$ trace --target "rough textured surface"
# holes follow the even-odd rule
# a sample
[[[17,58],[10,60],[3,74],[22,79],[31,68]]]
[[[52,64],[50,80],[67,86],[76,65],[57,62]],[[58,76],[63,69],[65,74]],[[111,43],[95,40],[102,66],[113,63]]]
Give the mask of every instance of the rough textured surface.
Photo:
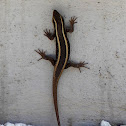
[[[65,70],[60,80],[58,90],[59,109],[61,124],[67,125],[85,122],[90,122],[97,123],[104,119],[113,122],[125,123],[126,115],[126,40],[126,0],[52,0],[0,0],[0,122],[4,123],[8,121],[13,122],[21,122],[36,125],[57,125],[53,104],[52,95],[52,86],[53,66],[48,62],[43,60],[37,61],[40,57],[34,50],[39,48],[45,50],[47,54],[55,54],[55,42],[47,39],[43,34],[43,30],[47,28],[49,29],[53,29],[52,20],[52,13],[55,8],[64,16],[66,24],[68,25],[71,16],[77,16],[78,18],[74,33],[68,35],[71,46],[71,60],[78,62],[81,61],[85,61],[89,63],[90,70],[82,68],[80,73],[78,69],[72,68]]]

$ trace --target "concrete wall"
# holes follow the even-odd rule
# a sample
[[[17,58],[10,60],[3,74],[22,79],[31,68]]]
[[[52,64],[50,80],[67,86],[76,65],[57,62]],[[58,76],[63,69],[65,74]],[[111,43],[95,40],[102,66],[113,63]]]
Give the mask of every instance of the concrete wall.
[[[40,57],[34,50],[39,48],[45,50],[47,54],[51,54],[55,55],[55,41],[52,42],[43,35],[43,30],[47,28],[53,31],[52,18],[52,13],[54,9],[57,9],[64,17],[66,25],[69,26],[69,19],[73,16],[78,17],[74,33],[68,35],[71,46],[71,53],[70,60],[78,62],[85,61],[89,63],[90,70],[81,67],[81,74],[78,69],[72,68],[65,70],[59,82],[58,93],[58,100],[60,117],[62,125],[68,125],[73,122],[73,124],[84,122],[90,122],[97,123],[103,119],[116,123],[119,122],[123,123],[126,122],[126,47],[126,0],[0,0],[0,122],[3,123],[7,121],[14,122],[22,122],[37,125],[57,125],[53,104],[52,93],[52,86],[53,66],[46,60],[37,61]]]

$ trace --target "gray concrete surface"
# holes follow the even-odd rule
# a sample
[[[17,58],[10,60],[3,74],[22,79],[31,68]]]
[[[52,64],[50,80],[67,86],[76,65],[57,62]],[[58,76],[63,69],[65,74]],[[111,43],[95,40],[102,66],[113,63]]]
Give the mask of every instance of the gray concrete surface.
[[[99,123],[102,119],[117,123],[117,122],[124,123],[126,122],[126,0],[0,0],[0,122],[3,123],[8,121],[13,122],[21,122],[36,125],[57,125],[53,104],[52,93],[52,86],[53,66],[47,61],[42,60],[38,62],[37,61],[40,57],[34,50],[39,48],[45,50],[47,54],[51,54],[55,55],[55,42],[47,39],[43,34],[43,30],[47,28],[53,31],[52,18],[52,13],[54,9],[57,9],[64,17],[66,24],[68,27],[71,16],[77,16],[78,18],[74,33],[68,35],[71,46],[71,55],[70,60],[78,62],[85,61],[89,63],[90,70],[82,68],[80,73],[78,69],[72,68],[65,70],[60,80],[58,90],[58,96],[59,110],[61,122],[62,125],[66,125],[75,124],[83,122],[88,122]]]

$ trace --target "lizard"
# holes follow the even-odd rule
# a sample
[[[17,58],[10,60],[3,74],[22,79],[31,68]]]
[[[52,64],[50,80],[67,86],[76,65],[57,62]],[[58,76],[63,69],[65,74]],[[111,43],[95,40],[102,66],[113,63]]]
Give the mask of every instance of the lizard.
[[[76,20],[78,18],[74,17],[71,17],[71,20],[69,20],[70,24],[70,28],[65,28],[64,20],[62,15],[56,10],[54,10],[53,13],[52,21],[54,26],[54,32],[52,33],[51,34],[50,30],[44,30],[44,35],[50,39],[50,40],[54,40],[52,39],[56,38],[56,59],[55,59],[48,55],[46,55],[44,51],[39,49],[37,50],[35,50],[41,57],[38,61],[42,59],[49,60],[54,67],[53,78],[53,98],[55,111],[57,120],[58,126],[61,126],[60,123],[58,108],[57,99],[57,89],[59,80],[63,71],[68,68],[71,67],[79,68],[80,71],[80,67],[84,67],[88,69],[90,69],[85,65],[89,63],[85,63],[85,62],[76,63],[69,61],[70,51],[70,44],[67,37],[67,32],[72,33],[74,30],[74,24],[77,23]]]

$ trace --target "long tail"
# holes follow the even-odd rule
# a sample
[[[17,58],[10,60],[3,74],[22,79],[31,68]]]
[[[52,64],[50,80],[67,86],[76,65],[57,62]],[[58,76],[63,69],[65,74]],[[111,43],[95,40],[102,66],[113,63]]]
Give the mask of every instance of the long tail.
[[[60,126],[60,122],[58,109],[57,96],[57,92],[58,80],[55,78],[53,78],[53,96],[54,104],[56,115],[58,126]]]

